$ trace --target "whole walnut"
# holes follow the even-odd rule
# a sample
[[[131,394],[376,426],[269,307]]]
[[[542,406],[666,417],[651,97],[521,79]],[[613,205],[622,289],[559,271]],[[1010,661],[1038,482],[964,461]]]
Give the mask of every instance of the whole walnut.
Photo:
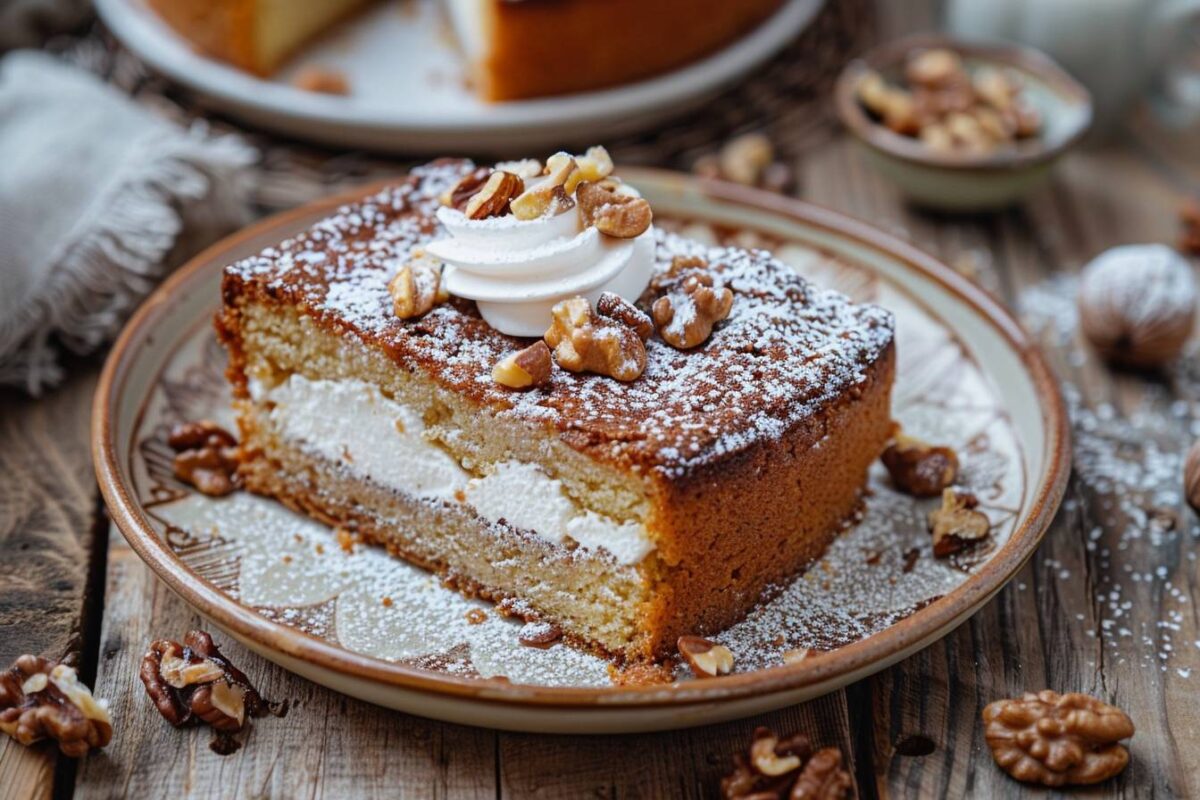
[[[1192,331],[1195,317],[1196,291],[1191,268],[1179,254],[1164,245],[1146,244],[1116,247],[1104,252],[1085,267],[1081,276],[1078,301],[1081,327],[1085,335],[1101,355],[1112,363],[1138,368],[1153,368],[1172,360],[1180,354]]]

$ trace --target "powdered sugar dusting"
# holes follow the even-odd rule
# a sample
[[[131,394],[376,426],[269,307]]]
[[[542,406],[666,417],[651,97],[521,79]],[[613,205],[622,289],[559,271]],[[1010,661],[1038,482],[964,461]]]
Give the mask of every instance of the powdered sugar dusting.
[[[308,232],[229,268],[228,275],[289,301],[328,324],[380,343],[405,363],[425,364],[433,377],[450,389],[469,392],[500,414],[557,427],[565,441],[600,458],[636,463],[674,478],[778,436],[866,380],[866,370],[892,342],[893,317],[878,306],[854,304],[838,292],[818,289],[765,251],[706,245],[658,231],[655,278],[639,303],[644,310],[672,284],[668,271],[674,256],[697,255],[707,259],[717,280],[734,291],[733,310],[703,346],[683,353],[654,338],[647,345],[647,369],[638,380],[626,383],[557,369],[548,388],[516,394],[499,387],[489,378],[493,363],[525,342],[499,334],[481,321],[472,303],[460,301],[442,305],[418,320],[398,320],[392,312],[385,284],[413,247],[443,235],[433,214],[438,196],[471,166],[465,162],[447,162],[417,170],[412,178],[363,202],[343,209]]]

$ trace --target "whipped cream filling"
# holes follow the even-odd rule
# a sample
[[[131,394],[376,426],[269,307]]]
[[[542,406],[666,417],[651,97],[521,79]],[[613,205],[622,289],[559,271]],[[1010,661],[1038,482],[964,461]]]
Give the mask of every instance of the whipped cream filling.
[[[355,476],[416,497],[454,502],[464,497],[478,515],[494,523],[501,521],[559,545],[572,540],[588,550],[609,552],[621,565],[636,565],[655,548],[644,526],[635,522],[622,523],[579,506],[564,490],[562,484],[528,462],[508,461],[496,464],[490,474],[476,477],[462,467],[456,459],[426,437],[424,420],[413,408],[385,397],[374,385],[359,380],[314,380],[295,374],[269,391],[255,380],[249,384],[252,400],[274,404],[268,416],[281,434],[305,450],[342,465]]]
[[[449,293],[475,301],[485,322],[505,334],[540,338],[551,325],[551,308],[559,301],[581,294],[594,304],[605,290],[635,300],[649,284],[654,264],[654,229],[652,225],[636,239],[621,239],[603,235],[592,226],[584,226],[578,208],[560,214],[522,221],[511,215],[472,220],[460,211],[445,206],[437,211],[437,217],[449,235],[426,246],[426,252],[445,263],[443,282]]]

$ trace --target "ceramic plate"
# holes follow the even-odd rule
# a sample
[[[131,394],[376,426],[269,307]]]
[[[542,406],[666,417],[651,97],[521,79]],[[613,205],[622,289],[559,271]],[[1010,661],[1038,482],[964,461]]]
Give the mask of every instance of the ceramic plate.
[[[823,0],[787,0],[775,15],[739,41],[702,60],[665,75],[607,90],[543,99],[486,105],[467,89],[461,59],[449,40],[437,1],[431,0],[394,0],[374,6],[303,51],[272,79],[263,79],[206,57],[159,19],[142,0],[96,0],[103,21],[120,41],[157,71],[203,95],[210,104],[258,126],[336,146],[411,153],[531,151],[556,146],[570,140],[598,141],[644,128],[652,122],[696,104],[754,68],[797,36],[819,10]],[[325,95],[295,89],[288,82],[296,71],[312,64],[342,71],[353,89],[348,97]]]
[[[223,354],[212,329],[222,266],[298,232],[366,189],[271,218],[205,251],[162,286],[129,323],[106,365],[94,408],[95,458],[100,484],[117,526],[158,576],[221,629],[274,662],[336,690],[386,706],[458,722],[519,730],[594,733],[674,728],[734,718],[812,698],[875,672],[947,634],[988,600],[1031,555],[1060,501],[1069,470],[1067,431],[1062,400],[1042,358],[1007,312],[971,284],[922,253],[860,222],[792,200],[671,173],[629,170],[624,174],[652,201],[657,223],[696,236],[766,247],[811,279],[891,309],[896,314],[898,361],[893,413],[910,434],[954,446],[962,461],[961,481],[975,493],[994,526],[987,544],[949,560],[933,558],[925,519],[935,501],[918,501],[894,491],[876,464],[864,514],[835,541],[823,559],[744,621],[716,636],[735,652],[737,668],[731,676],[697,681],[681,668],[673,682],[649,686],[617,685],[605,661],[559,644],[544,650],[519,645],[520,625],[456,594],[424,572],[362,545],[344,552],[332,531],[261,497],[240,493],[216,500],[193,492],[172,478],[166,432],[176,422],[206,417],[230,423]],[[465,614],[476,606],[486,609],[486,622],[469,625]]]

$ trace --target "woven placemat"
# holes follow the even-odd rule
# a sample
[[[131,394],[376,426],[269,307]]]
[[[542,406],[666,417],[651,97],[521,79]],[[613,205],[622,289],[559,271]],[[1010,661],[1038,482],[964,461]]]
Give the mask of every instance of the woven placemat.
[[[872,0],[829,0],[805,31],[755,74],[698,109],[671,120],[651,131],[605,143],[619,163],[688,169],[697,157],[713,151],[734,135],[759,129],[769,135],[781,160],[795,163],[807,149],[829,137],[836,130],[828,97],[834,79],[845,62],[874,39],[876,16]],[[250,129],[229,118],[204,111],[187,91],[153,73],[97,23],[86,35],[53,39],[46,47],[99,74],[140,101],[186,123],[208,124],[219,130],[238,131],[263,152],[253,178],[257,208],[263,214],[295,206],[364,181],[401,172],[415,162],[354,151],[336,151]]]

